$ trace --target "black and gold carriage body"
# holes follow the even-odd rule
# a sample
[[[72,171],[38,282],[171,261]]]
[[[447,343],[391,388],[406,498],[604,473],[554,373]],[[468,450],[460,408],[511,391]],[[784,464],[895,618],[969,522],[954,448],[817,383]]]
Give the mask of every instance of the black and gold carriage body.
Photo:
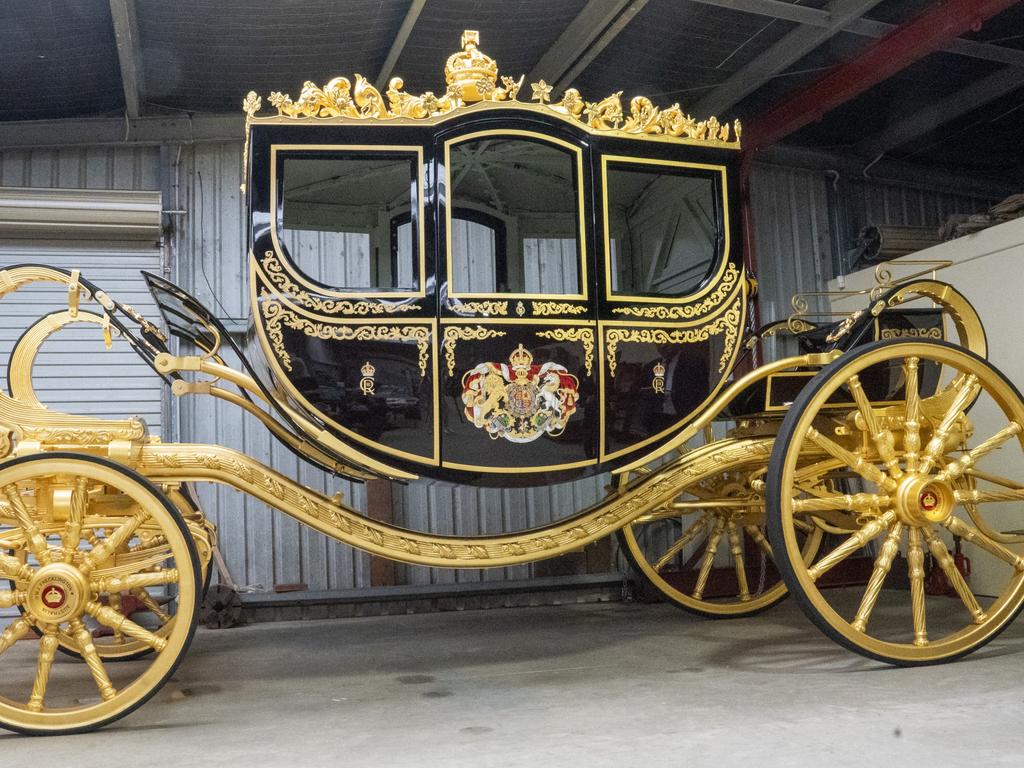
[[[540,104],[486,101],[431,120],[257,118],[250,127],[247,177],[254,340],[277,389],[312,420],[388,465],[435,478],[488,485],[545,483],[606,470],[677,432],[723,386],[739,354],[750,298],[738,232],[738,144],[600,131]],[[341,287],[323,280],[324,273],[352,280],[346,269],[373,286]],[[630,265],[618,257],[626,230],[638,257]],[[367,264],[353,267],[346,245]]]

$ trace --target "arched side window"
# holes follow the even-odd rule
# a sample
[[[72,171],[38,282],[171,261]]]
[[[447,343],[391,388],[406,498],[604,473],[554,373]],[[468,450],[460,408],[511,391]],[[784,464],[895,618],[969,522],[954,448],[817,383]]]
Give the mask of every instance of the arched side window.
[[[526,134],[491,131],[464,136],[446,144],[448,276],[450,296],[553,296],[584,298],[586,291],[585,249],[582,228],[582,175],[581,150],[564,141]]]
[[[700,287],[720,262],[724,233],[724,173],[711,166],[621,158],[614,161],[604,158],[606,253],[609,298],[652,297],[662,301],[687,297]]]
[[[364,295],[406,295],[422,292],[422,261],[420,183],[421,151],[414,147],[412,151],[376,150],[334,147],[323,149],[281,152],[278,166],[280,202],[277,213],[276,237],[294,267],[312,281],[309,288],[323,287]]]

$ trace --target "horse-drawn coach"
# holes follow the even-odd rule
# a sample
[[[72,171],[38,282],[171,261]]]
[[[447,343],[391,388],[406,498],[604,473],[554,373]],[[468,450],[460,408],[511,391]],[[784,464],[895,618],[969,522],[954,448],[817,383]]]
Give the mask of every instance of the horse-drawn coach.
[[[988,361],[979,315],[956,289],[927,272],[897,280],[883,273],[857,313],[824,321],[804,312],[758,328],[752,316],[757,283],[745,267],[738,219],[741,126],[614,94],[598,101],[503,75],[470,31],[445,66],[445,91],[412,95],[396,77],[383,94],[360,76],[304,85],[298,97],[248,95],[244,163],[251,326],[242,345],[192,296],[161,277],[144,275],[164,317],[159,326],[76,272],[21,264],[0,269],[0,296],[45,281],[67,290],[67,307],[33,321],[11,353],[7,392],[0,395],[0,606],[18,611],[0,635],[0,725],[25,733],[65,733],[101,727],[134,710],[154,694],[177,668],[193,635],[217,537],[189,489],[195,482],[228,484],[349,545],[406,563],[455,568],[505,566],[558,556],[615,533],[637,572],[668,600],[705,616],[743,616],[765,609],[791,592],[814,623],[839,644],[872,658],[904,666],[952,660],[981,646],[1009,624],[1024,602],[1022,430],[1024,405],[1018,392]],[[179,397],[215,397],[246,411],[301,458],[342,478],[498,486],[551,484],[611,472],[607,497],[539,528],[464,538],[401,528],[363,516],[342,498],[313,491],[237,450],[215,445],[166,443],[149,436],[143,422],[58,413],[42,405],[32,387],[32,367],[41,343],[68,325],[84,323],[135,350]],[[954,561],[954,541],[999,572],[996,587],[977,595]],[[926,561],[942,574],[954,599],[926,595]],[[58,651],[82,663],[54,665]],[[76,672],[94,691],[82,698]]]

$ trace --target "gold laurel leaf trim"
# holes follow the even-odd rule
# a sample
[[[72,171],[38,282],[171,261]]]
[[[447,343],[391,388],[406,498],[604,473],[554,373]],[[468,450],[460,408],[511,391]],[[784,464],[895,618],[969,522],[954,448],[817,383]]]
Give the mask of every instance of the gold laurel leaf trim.
[[[538,332],[537,337],[547,338],[557,341],[563,341],[578,342],[582,344],[584,351],[584,363],[587,377],[592,376],[595,342],[595,336],[593,330],[589,328],[577,328],[559,328]]]
[[[537,316],[545,316],[565,314],[576,315],[586,312],[586,306],[561,302],[545,301],[533,301],[531,304],[532,313]]]
[[[611,377],[615,376],[617,365],[616,353],[619,343],[685,344],[698,343],[724,333],[724,349],[719,361],[718,373],[723,372],[727,366],[737,343],[742,313],[742,299],[735,302],[725,313],[712,322],[697,328],[671,330],[646,328],[615,328],[607,329],[605,335],[605,344],[609,373]]]
[[[299,331],[310,337],[326,340],[349,341],[384,341],[415,342],[418,350],[418,362],[421,378],[426,377],[429,362],[430,346],[430,329],[423,326],[402,326],[368,325],[358,326],[336,325],[318,322],[302,317],[283,306],[278,301],[261,301],[267,335],[274,351],[282,365],[288,370],[292,370],[291,359],[284,346],[282,326]],[[269,295],[264,291],[264,298]]]
[[[393,303],[324,299],[303,289],[289,278],[276,252],[268,249],[260,260],[265,273],[275,288],[297,303],[309,309],[331,315],[381,315],[399,312],[417,311],[421,306],[411,303]]]
[[[727,299],[735,287],[740,277],[740,271],[734,264],[730,263],[722,277],[721,281],[712,293],[699,303],[690,305],[673,307],[657,306],[631,306],[614,308],[612,313],[663,320],[671,320],[690,319],[707,314]]]
[[[400,77],[391,78],[385,97],[361,75],[355,74],[355,85],[347,77],[336,77],[322,87],[311,81],[305,81],[297,100],[280,92],[272,92],[267,99],[279,116],[297,119],[314,118],[384,119],[405,118],[420,120],[451,114],[479,102],[516,102],[524,80],[499,75],[497,63],[478,49],[479,33],[468,29],[462,36],[462,50],[449,57],[444,71],[447,90],[439,96],[430,91],[418,96],[403,92],[404,82]],[[681,109],[678,103],[665,108],[657,107],[647,96],[637,96],[630,100],[628,115],[624,113],[620,91],[593,102],[585,100],[576,88],[567,89],[559,102],[551,102],[552,86],[541,80],[531,84],[533,107],[580,122],[592,130],[630,135],[675,137],[739,150],[742,127],[739,121],[721,122],[714,116],[699,121]],[[252,92],[243,105],[249,120],[260,107]]]
[[[486,328],[479,326],[472,327],[462,326],[450,326],[445,329],[443,343],[444,358],[449,376],[454,376],[456,344],[460,340],[483,340],[505,336],[506,332]]]

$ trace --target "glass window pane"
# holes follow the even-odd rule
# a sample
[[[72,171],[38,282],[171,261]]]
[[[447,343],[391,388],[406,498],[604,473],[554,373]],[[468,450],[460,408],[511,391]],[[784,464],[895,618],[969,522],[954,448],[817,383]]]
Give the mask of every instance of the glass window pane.
[[[607,170],[608,228],[613,294],[681,297],[695,290],[709,273],[716,260],[718,245],[717,189],[713,178],[668,167],[651,170],[609,166]]]
[[[457,143],[451,146],[449,176],[451,187],[448,200],[451,216],[450,246],[453,293],[577,295],[581,293],[578,195],[576,160],[572,151],[529,139],[489,137]]]
[[[325,153],[321,156],[284,157],[282,168],[282,209],[279,233],[282,243],[296,267],[316,281],[335,288],[356,291],[408,291],[417,289],[416,260],[418,249],[411,215],[417,170],[415,157],[365,153],[355,154]]]

